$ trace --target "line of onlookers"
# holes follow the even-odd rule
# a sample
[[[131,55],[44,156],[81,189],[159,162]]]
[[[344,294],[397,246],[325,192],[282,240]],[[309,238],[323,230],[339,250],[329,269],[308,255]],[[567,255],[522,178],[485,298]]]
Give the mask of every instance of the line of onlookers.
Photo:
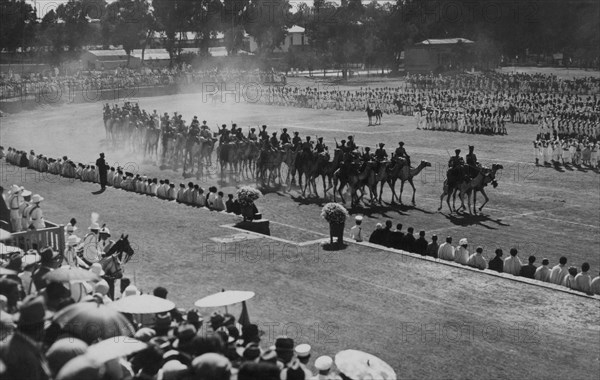
[[[593,279],[589,273],[590,269],[589,263],[585,262],[581,265],[581,272],[574,266],[567,267],[567,258],[563,256],[555,266],[551,267],[549,259],[543,258],[540,266],[535,265],[537,259],[534,255],[529,256],[525,264],[520,260],[517,248],[511,248],[509,257],[503,258],[504,252],[500,247],[495,250],[495,256],[488,260],[484,255],[484,249],[480,246],[476,247],[474,252],[468,251],[469,244],[467,238],[461,238],[456,246],[452,245],[453,240],[451,236],[447,236],[444,243],[438,243],[438,236],[434,234],[430,236],[431,241],[426,240],[426,231],[420,231],[417,238],[413,227],[407,228],[406,233],[402,231],[403,225],[398,223],[394,231],[392,220],[387,220],[385,226],[380,223],[376,224],[376,229],[370,234],[368,241],[374,244],[448,261],[482,270],[490,270],[559,285],[591,295],[600,295],[600,274]],[[363,241],[362,228],[362,216],[355,217],[356,225],[351,228],[351,238],[357,241]]]

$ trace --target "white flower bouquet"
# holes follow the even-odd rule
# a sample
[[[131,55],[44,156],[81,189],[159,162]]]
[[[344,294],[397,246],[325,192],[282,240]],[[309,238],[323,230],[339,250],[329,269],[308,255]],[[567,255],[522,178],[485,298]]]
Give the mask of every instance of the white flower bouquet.
[[[262,196],[262,193],[258,189],[248,186],[244,186],[238,189],[236,194],[240,205],[245,206],[250,205]]]
[[[344,224],[346,219],[349,215],[348,211],[344,207],[337,203],[327,203],[322,210],[321,215],[328,223],[333,224]]]

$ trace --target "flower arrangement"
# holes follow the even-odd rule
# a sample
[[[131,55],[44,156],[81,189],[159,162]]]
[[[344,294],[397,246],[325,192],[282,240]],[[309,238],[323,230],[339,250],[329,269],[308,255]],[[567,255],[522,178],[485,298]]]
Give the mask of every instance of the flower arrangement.
[[[244,186],[238,189],[236,194],[240,205],[245,206],[251,205],[251,204],[262,196],[262,193],[258,189],[248,186]]]
[[[344,207],[337,203],[327,203],[322,210],[321,215],[328,223],[333,224],[344,224],[346,219],[349,214],[347,210]]]

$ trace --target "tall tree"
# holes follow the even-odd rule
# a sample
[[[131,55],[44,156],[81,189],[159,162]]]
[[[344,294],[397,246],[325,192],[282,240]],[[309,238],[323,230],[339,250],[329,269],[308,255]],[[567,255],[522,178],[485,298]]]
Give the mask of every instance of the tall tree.
[[[35,39],[36,15],[35,11],[31,5],[22,0],[0,0],[0,50],[14,52],[19,48],[26,50],[31,47]]]
[[[287,0],[251,0],[246,8],[244,14],[244,20],[243,24],[246,31],[249,35],[253,37],[257,44],[259,55],[267,56],[283,43],[285,39],[288,27],[290,27],[292,19],[290,11],[291,6]]]
[[[139,48],[145,43],[150,26],[148,23],[152,21],[149,17],[149,5],[146,0],[118,0],[109,5],[107,13],[108,17],[104,19],[104,23],[112,24],[111,33],[111,42],[115,45],[121,45],[127,54],[127,65],[129,65],[131,53],[134,49]]]

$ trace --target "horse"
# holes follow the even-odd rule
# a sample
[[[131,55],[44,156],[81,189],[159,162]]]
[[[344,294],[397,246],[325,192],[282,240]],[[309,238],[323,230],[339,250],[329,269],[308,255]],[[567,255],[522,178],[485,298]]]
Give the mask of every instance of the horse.
[[[114,300],[114,290],[115,280],[123,278],[123,270],[122,266],[130,261],[135,252],[131,246],[127,235],[122,234],[119,240],[113,244],[105,256],[99,261],[105,273],[103,277],[109,285],[109,296]]]
[[[382,113],[382,111],[378,109],[372,110],[368,104],[366,110],[369,121],[369,126],[376,125],[381,125]],[[372,117],[375,116],[376,120],[375,119],[375,124],[372,124]]]

